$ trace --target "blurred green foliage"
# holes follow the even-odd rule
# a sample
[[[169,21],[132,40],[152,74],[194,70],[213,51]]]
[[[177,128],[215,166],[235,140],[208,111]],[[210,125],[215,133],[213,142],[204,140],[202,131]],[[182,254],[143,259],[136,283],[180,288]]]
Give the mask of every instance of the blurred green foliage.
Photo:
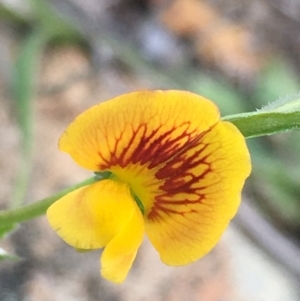
[[[21,160],[11,204],[12,207],[18,207],[23,203],[29,181],[32,164],[32,155],[34,139],[33,134],[34,120],[32,103],[35,97],[36,91],[36,80],[39,70],[39,61],[46,46],[53,41],[74,42],[82,41],[81,35],[69,24],[57,16],[53,9],[46,1],[40,0],[30,0],[33,16],[21,16],[16,12],[1,4],[0,7],[0,15],[2,19],[8,20],[23,29],[24,24],[27,30],[20,44],[15,63],[12,82],[13,93],[15,102],[15,110],[21,133]]]

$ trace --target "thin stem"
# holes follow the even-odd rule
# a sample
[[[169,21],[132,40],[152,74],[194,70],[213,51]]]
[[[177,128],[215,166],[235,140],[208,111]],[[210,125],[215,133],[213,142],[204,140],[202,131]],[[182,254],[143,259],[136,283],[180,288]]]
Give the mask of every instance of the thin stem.
[[[0,211],[0,224],[3,228],[4,225],[9,225],[26,221],[35,218],[44,214],[50,205],[65,195],[79,188],[93,183],[97,181],[97,177],[93,177],[84,181],[66,189],[65,189],[58,193],[50,197],[43,199],[32,204],[27,205],[16,209],[12,209],[5,211]]]

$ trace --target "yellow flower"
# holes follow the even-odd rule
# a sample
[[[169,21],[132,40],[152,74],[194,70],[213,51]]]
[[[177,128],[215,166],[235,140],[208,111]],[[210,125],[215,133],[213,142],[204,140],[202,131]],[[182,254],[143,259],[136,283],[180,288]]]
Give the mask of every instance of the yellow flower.
[[[110,177],[74,191],[61,198],[48,209],[47,216],[50,224],[62,239],[75,248],[89,250],[104,248],[101,258],[101,273],[106,279],[118,283],[124,281],[134,260],[145,233],[159,254],[163,262],[172,266],[184,265],[195,261],[210,251],[216,244],[237,210],[240,202],[242,187],[251,170],[250,158],[244,137],[231,123],[222,121],[217,107],[210,101],[200,96],[184,91],[142,91],[123,95],[95,106],[78,116],[61,137],[59,143],[60,149],[70,155],[80,166],[96,172],[112,172]]]

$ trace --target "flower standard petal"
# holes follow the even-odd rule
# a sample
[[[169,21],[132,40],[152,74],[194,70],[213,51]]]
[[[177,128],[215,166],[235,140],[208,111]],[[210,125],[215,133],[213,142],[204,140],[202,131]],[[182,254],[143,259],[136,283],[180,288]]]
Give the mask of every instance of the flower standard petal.
[[[106,246],[113,238],[119,234],[128,223],[132,216],[136,211],[136,205],[130,194],[129,187],[125,184],[110,180],[103,180],[76,190],[68,194],[50,206],[47,212],[47,217],[50,224],[60,237],[72,246],[78,249],[97,249]]]
[[[151,168],[168,159],[174,149],[183,148],[188,141],[217,122],[219,118],[218,108],[210,101],[200,96],[184,91],[139,91],[120,96],[90,108],[75,119],[67,129],[60,139],[59,144],[60,149],[68,153],[82,167],[95,171],[110,170],[113,165],[124,168],[130,164],[152,162]],[[190,127],[191,122],[194,126]]]
[[[195,145],[176,155],[171,159],[156,173],[156,177],[162,181],[151,210],[148,214],[146,221],[146,232],[150,240],[159,253],[163,262],[175,266],[187,264],[200,258],[213,248],[226,228],[229,222],[236,212],[240,202],[242,187],[251,170],[250,158],[244,138],[238,130],[231,124],[227,122],[219,122],[214,127],[207,131]]]

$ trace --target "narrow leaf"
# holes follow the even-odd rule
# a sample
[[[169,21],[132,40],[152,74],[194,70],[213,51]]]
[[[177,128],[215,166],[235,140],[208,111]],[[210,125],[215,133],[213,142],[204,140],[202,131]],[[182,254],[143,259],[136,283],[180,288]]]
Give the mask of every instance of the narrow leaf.
[[[47,40],[47,38],[43,31],[33,31],[25,40],[21,48],[16,62],[13,89],[18,120],[21,133],[21,147],[22,151],[21,158],[21,162],[15,185],[14,194],[12,200],[14,208],[20,205],[24,197],[26,190],[30,171],[33,142],[33,126],[32,103],[35,93],[35,81],[37,74],[38,60]]]

